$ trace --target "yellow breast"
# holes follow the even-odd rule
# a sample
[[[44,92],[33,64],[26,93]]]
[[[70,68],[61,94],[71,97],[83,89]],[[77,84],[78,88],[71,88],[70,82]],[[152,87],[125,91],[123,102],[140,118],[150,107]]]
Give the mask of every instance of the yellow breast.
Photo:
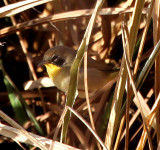
[[[48,74],[51,80],[54,81],[54,80],[61,69],[62,68],[52,64],[45,64]]]
[[[47,70],[48,74],[50,78],[53,82],[57,88],[64,92],[66,92],[68,89],[70,78],[70,66],[69,68],[67,67],[59,67],[55,65],[51,64],[45,64],[45,66]]]

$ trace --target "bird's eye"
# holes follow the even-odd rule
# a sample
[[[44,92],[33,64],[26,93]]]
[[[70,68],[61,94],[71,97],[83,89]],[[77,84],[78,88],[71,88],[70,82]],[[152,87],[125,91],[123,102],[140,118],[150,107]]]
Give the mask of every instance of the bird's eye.
[[[62,67],[65,61],[64,59],[56,55],[55,54],[52,58],[52,62],[56,65]]]

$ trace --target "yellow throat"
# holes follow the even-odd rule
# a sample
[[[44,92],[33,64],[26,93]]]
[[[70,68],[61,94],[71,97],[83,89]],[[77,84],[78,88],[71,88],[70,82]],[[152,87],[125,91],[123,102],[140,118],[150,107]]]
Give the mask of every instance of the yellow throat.
[[[54,79],[62,68],[57,66],[53,64],[45,64],[45,66],[47,70],[49,76],[52,81],[54,81]]]

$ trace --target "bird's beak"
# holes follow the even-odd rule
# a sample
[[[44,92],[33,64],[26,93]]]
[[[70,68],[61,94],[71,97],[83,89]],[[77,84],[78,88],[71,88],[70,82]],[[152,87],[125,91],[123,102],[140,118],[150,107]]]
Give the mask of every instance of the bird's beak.
[[[42,60],[44,61],[41,61],[38,65],[38,67],[43,67],[46,62],[47,61]]]
[[[38,67],[43,67],[45,64],[52,63],[49,61],[42,60],[38,65]]]

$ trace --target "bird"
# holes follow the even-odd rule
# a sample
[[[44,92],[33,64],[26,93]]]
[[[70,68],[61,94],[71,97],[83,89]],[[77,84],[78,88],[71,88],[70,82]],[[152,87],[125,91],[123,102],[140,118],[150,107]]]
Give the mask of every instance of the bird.
[[[39,64],[39,66],[45,65],[43,66],[45,66],[48,73],[49,77],[57,88],[64,92],[67,92],[69,87],[70,77],[70,70],[77,53],[77,51],[70,47],[64,46],[55,46],[53,47],[48,49],[45,53],[43,59]],[[88,64],[87,65],[88,89],[89,97],[90,97],[94,96],[97,92],[109,82],[117,78],[117,77],[119,70],[114,68],[113,65],[108,64],[95,60],[88,56],[87,60]],[[85,98],[84,81],[84,65],[82,60],[81,68],[80,66],[78,77],[78,97],[83,98]]]

